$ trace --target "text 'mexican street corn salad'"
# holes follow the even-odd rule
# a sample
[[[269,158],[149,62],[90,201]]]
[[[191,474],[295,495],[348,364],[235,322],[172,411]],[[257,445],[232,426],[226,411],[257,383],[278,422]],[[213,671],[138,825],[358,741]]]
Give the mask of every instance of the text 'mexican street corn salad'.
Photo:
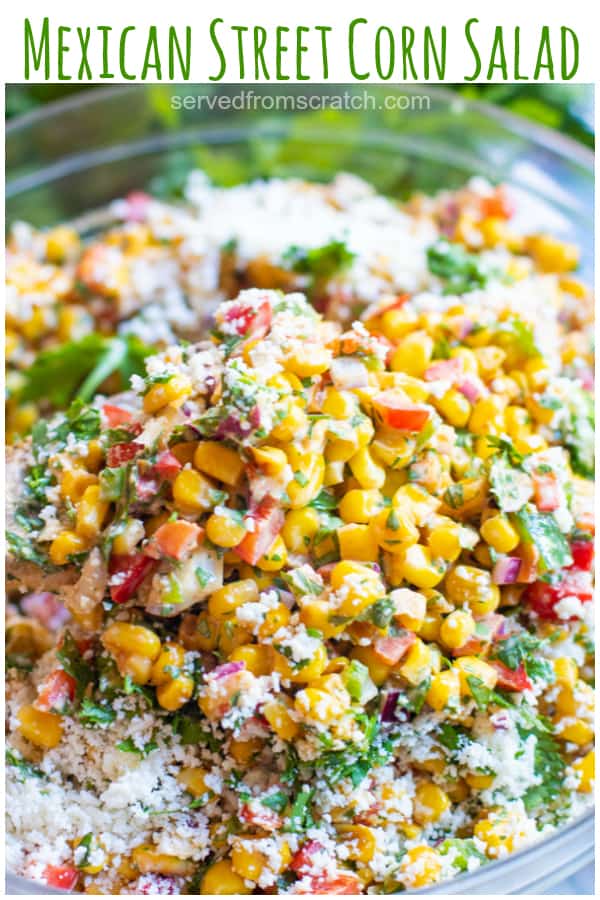
[[[475,870],[544,838],[585,811],[593,799],[593,389],[590,295],[574,274],[578,249],[547,235],[523,231],[507,190],[476,180],[460,191],[394,204],[351,175],[324,186],[278,179],[219,190],[195,172],[183,203],[175,205],[139,194],[114,204],[112,226],[83,241],[65,226],[43,234],[20,224],[9,239],[9,384],[7,681],[7,864],[10,871],[53,888],[95,894],[343,894],[411,892]]]

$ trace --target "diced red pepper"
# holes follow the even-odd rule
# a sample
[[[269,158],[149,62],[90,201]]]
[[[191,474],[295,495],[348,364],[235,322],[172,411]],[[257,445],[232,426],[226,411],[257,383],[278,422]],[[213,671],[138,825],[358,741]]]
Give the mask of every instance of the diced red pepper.
[[[357,895],[363,892],[363,885],[358,876],[350,874],[340,874],[336,876],[316,876],[309,879],[310,883],[305,887],[296,888],[295,892],[300,894],[333,895]]]
[[[585,571],[592,571],[594,563],[594,540],[583,540],[581,541],[573,541],[571,544],[571,552],[573,559],[573,563],[570,568],[573,569],[579,569]]]
[[[490,660],[489,662],[496,671],[498,676],[497,684],[501,689],[518,692],[524,691],[532,688],[532,684],[528,676],[522,661],[515,670],[510,669],[499,660]]]
[[[264,336],[268,332],[272,318],[272,310],[269,301],[265,301],[255,307],[241,303],[237,303],[228,309],[225,318],[226,322],[235,322],[234,326],[237,333],[242,336],[251,336],[257,339]]]
[[[556,475],[553,473],[541,473],[535,472],[532,479],[534,494],[534,501],[539,511],[552,511],[556,509],[560,506],[560,490]]]
[[[505,616],[498,613],[490,613],[477,620],[478,629],[478,633],[470,638],[460,648],[455,648],[451,651],[453,657],[477,655],[485,650],[486,646],[489,645],[500,631],[505,621]]]
[[[49,886],[66,891],[71,891],[75,888],[80,876],[79,870],[73,866],[66,865],[47,865],[44,870],[43,876],[45,883]]]
[[[496,188],[492,194],[481,199],[481,209],[484,217],[491,217],[509,219],[513,216],[516,210],[515,203],[508,193],[505,185],[501,185]]]
[[[385,637],[377,639],[374,646],[376,656],[386,664],[392,666],[397,664],[415,642],[416,637],[414,633],[407,631],[405,634],[393,637]]]
[[[173,480],[182,468],[182,464],[171,451],[164,451],[158,455],[157,460],[153,467],[153,469],[162,480]]]
[[[124,603],[133,597],[144,580],[157,566],[157,561],[143,553],[112,555],[109,565],[110,583],[110,592],[113,602],[120,604]]]
[[[258,810],[246,804],[241,807],[239,816],[241,820],[249,824],[270,832],[274,831],[280,828],[282,824],[282,820],[280,815],[276,811],[265,808]]]
[[[523,600],[540,618],[550,621],[558,621],[562,620],[555,611],[556,604],[566,597],[575,597],[582,603],[590,602],[593,595],[590,576],[582,570],[564,570],[564,578],[556,584],[538,581],[528,586],[523,595]]]
[[[203,533],[203,529],[194,523],[182,519],[171,522],[166,522],[161,525],[154,534],[145,552],[151,556],[155,555],[150,549],[151,547],[158,550],[158,555],[168,557],[172,559],[179,560],[186,558],[197,545],[200,537]]]
[[[453,381],[463,372],[463,360],[459,357],[454,358],[438,360],[432,363],[424,372],[424,377],[425,381],[445,380]]]
[[[313,857],[324,849],[322,845],[314,839],[310,839],[304,843],[300,849],[295,853],[290,863],[289,868],[299,875],[303,875],[313,867],[314,863]]]
[[[133,416],[131,412],[113,404],[104,404],[102,407],[102,411],[108,425],[111,429],[119,427],[128,423],[132,420]]]
[[[402,396],[392,389],[383,392],[375,396],[373,400],[373,406],[386,426],[395,430],[406,431],[416,433],[422,431],[430,418],[430,410],[425,406],[411,403]]]
[[[260,502],[253,511],[252,508],[244,518],[248,530],[240,544],[235,548],[238,555],[246,562],[251,565],[255,565],[264,554],[269,550],[284,524],[284,514],[277,500],[267,494]]]
[[[128,442],[124,443],[119,443],[114,445],[107,450],[107,455],[106,459],[108,468],[118,467],[131,460],[144,449],[144,445],[136,442]]]
[[[34,704],[40,711],[46,711],[63,712],[69,703],[74,702],[76,685],[75,679],[62,669],[55,669],[45,678]]]
[[[156,496],[159,490],[159,482],[157,478],[152,475],[152,469],[147,472],[140,472],[138,466],[138,471],[135,480],[135,490],[136,498],[142,502],[147,502],[153,500]]]

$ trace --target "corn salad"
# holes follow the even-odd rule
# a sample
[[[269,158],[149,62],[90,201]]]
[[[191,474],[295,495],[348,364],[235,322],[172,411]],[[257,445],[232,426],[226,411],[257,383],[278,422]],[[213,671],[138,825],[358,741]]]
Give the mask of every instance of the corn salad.
[[[431,283],[426,291],[378,295],[351,326],[323,318],[300,292],[253,288],[217,306],[210,341],[170,346],[145,360],[145,373],[132,376],[130,391],[81,403],[36,426],[30,439],[15,449],[21,467],[10,508],[9,731],[7,758],[10,784],[20,802],[9,806],[9,864],[14,871],[55,887],[92,893],[288,894],[389,893],[429,886],[501,858],[551,833],[590,804],[594,780],[592,659],[593,441],[589,346],[562,250],[517,247],[526,263],[543,270],[542,311],[525,301],[531,278],[507,273],[522,257],[504,258],[502,271],[485,265],[455,230],[427,251]],[[488,245],[508,242],[501,205],[470,223]],[[31,594],[33,576],[53,578],[53,594]],[[47,842],[45,823],[58,822],[59,837]],[[433,221],[443,215],[437,207],[417,212]]]

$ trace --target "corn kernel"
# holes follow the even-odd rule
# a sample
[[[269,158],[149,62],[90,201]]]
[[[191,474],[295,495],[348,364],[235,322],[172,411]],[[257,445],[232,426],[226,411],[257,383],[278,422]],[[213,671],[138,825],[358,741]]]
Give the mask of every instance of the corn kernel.
[[[195,687],[194,679],[190,676],[182,674],[168,682],[157,687],[156,691],[157,701],[162,708],[171,711],[175,711],[180,708],[191,699]]]
[[[253,889],[247,885],[243,877],[238,874],[233,868],[232,863],[228,860],[221,860],[213,864],[207,869],[202,877],[200,885],[200,894],[217,895],[250,894]]]
[[[456,708],[460,700],[460,679],[458,673],[455,669],[451,668],[438,673],[432,676],[431,683],[426,695],[426,701],[433,710],[440,711],[447,708]]]
[[[471,566],[459,565],[452,569],[448,574],[445,580],[445,592],[448,600],[456,606],[467,605],[475,617],[485,615],[496,610],[500,601],[499,587],[492,582],[491,572]]]
[[[144,397],[143,402],[144,411],[150,415],[170,404],[175,404],[183,401],[192,391],[192,387],[191,383],[187,377],[182,375],[174,375],[166,382],[152,385]]]
[[[470,656],[464,656],[459,658],[454,662],[453,667],[458,671],[460,680],[461,692],[462,696],[473,696],[472,687],[470,683],[470,679],[475,679],[482,684],[485,688],[492,689],[495,687],[498,676],[496,670],[491,666],[479,658]]]
[[[309,506],[303,508],[290,510],[286,515],[281,535],[287,549],[293,553],[307,553],[312,541],[320,526],[319,512]]]
[[[65,565],[70,562],[70,557],[78,555],[88,549],[89,545],[87,540],[80,535],[72,531],[64,531],[52,541],[49,551],[49,557],[52,563],[57,566]]]
[[[420,379],[430,362],[433,354],[434,346],[434,340],[424,331],[415,331],[402,339],[397,346],[391,358],[390,367],[394,372],[403,372]]]
[[[507,553],[516,548],[520,540],[519,535],[506,516],[499,514],[489,518],[481,525],[480,532],[482,537],[493,549],[499,553]]]
[[[264,705],[262,709],[262,713],[275,733],[283,740],[289,741],[298,735],[300,729],[298,724],[292,717],[284,702],[272,701]]]
[[[404,885],[411,888],[419,888],[438,882],[442,871],[442,864],[437,851],[426,845],[420,845],[409,849],[402,859],[400,866],[400,876]]]
[[[458,608],[442,621],[440,628],[440,638],[445,645],[451,649],[456,649],[463,646],[475,633],[476,624],[470,612]]]
[[[193,461],[195,468],[217,480],[233,487],[240,479],[244,470],[244,463],[238,452],[216,441],[204,441],[199,443],[195,451]]]
[[[573,768],[580,778],[577,788],[577,792],[588,793],[592,792],[595,775],[595,751],[592,750],[574,763]]]
[[[143,626],[122,622],[115,622],[106,629],[101,637],[102,644],[112,654],[116,653],[137,654],[147,658],[153,663],[158,657],[161,650],[160,640],[156,633]]]
[[[234,843],[231,855],[231,864],[234,872],[239,875],[244,879],[254,881],[258,880],[266,864],[266,860],[263,854],[254,850],[248,849],[247,844],[238,843]]]
[[[192,469],[182,469],[175,478],[172,489],[174,502],[180,512],[191,515],[210,510],[213,506],[214,484],[198,472]]]
[[[410,684],[415,686],[422,683],[429,676],[431,668],[432,656],[430,647],[419,638],[417,638],[410,648],[398,671]]]
[[[22,736],[31,743],[38,747],[45,749],[51,749],[59,744],[62,736],[62,722],[60,716],[50,712],[42,711],[31,705],[27,705],[20,708],[17,715],[19,722],[18,728]]]
[[[75,530],[82,538],[89,540],[96,538],[102,529],[103,525],[108,513],[110,506],[108,502],[101,499],[100,494],[100,487],[97,485],[91,485],[85,489],[82,497],[77,506]]]
[[[435,404],[437,409],[450,425],[457,428],[463,428],[469,420],[472,408],[468,399],[459,391],[455,389],[450,389]]]
[[[229,657],[230,661],[243,661],[247,670],[256,676],[266,676],[272,671],[273,665],[272,651],[270,645],[260,644],[245,644],[235,648]]]
[[[432,782],[422,782],[417,785],[415,792],[414,815],[415,822],[422,826],[438,820],[450,806],[450,801],[446,793],[437,785]]]
[[[151,672],[151,681],[155,686],[166,684],[179,674],[178,670],[184,665],[184,650],[183,646],[174,642],[166,642],[163,646],[158,657],[154,663]]]
[[[166,875],[179,876],[188,876],[193,872],[194,866],[194,862],[171,855],[160,853],[150,846],[146,845],[142,845],[135,848],[132,852],[132,860],[141,873],[158,873]]]
[[[347,858],[356,862],[367,864],[372,860],[377,848],[377,843],[375,834],[372,828],[368,826],[359,824],[360,825],[342,825],[338,827],[338,832],[342,838],[342,842],[346,845],[348,856]]]
[[[337,529],[338,541],[342,560],[352,560],[376,562],[379,554],[379,546],[369,526],[365,524],[347,524]]]
[[[242,540],[246,533],[246,529],[240,517],[235,515],[235,511],[227,512],[223,509],[217,513],[213,513],[207,521],[205,527],[207,536],[211,542],[220,547],[228,548],[232,548],[238,545]]]

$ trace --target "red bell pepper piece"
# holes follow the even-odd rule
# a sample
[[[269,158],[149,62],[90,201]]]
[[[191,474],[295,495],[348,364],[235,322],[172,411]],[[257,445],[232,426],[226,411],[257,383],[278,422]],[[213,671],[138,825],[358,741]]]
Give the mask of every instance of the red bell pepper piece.
[[[55,669],[48,674],[43,683],[34,704],[39,710],[46,711],[63,712],[68,704],[73,702],[75,698],[76,680],[62,669]]]
[[[373,402],[374,408],[386,426],[395,430],[406,431],[416,433],[422,431],[430,417],[430,410],[425,406],[411,403],[405,399],[394,390],[388,390],[382,392],[374,397]]]
[[[269,832],[275,831],[281,827],[282,823],[281,816],[275,811],[265,808],[261,810],[254,809],[246,804],[240,809],[240,820]]]
[[[561,621],[555,610],[556,604],[566,597],[575,597],[582,603],[590,602],[593,596],[591,582],[589,576],[580,570],[569,569],[564,571],[564,578],[556,584],[538,581],[528,586],[523,595],[523,601],[542,619],[550,621]]]
[[[163,480],[173,480],[182,468],[182,465],[175,455],[170,451],[164,451],[158,455],[157,460],[153,467],[154,472]]]
[[[236,332],[241,336],[251,336],[256,339],[264,336],[268,331],[271,324],[272,316],[272,310],[269,301],[265,301],[256,307],[238,302],[228,309],[224,319],[228,322],[233,322]]]
[[[583,540],[581,541],[573,541],[571,544],[571,553],[573,558],[573,562],[569,569],[577,569],[585,571],[592,571],[594,562],[594,540]]]
[[[144,445],[136,442],[127,442],[125,443],[119,443],[114,445],[107,450],[107,466],[112,468],[117,467],[131,460],[144,449]]]
[[[407,631],[405,634],[392,637],[385,637],[377,639],[374,646],[376,656],[386,664],[392,666],[397,664],[415,642],[416,637],[414,633]]]
[[[128,423],[132,420],[133,416],[131,412],[113,404],[104,404],[102,407],[102,412],[107,421],[108,426],[112,429],[119,427]]]
[[[244,519],[248,530],[242,541],[235,549],[239,556],[250,565],[255,565],[264,554],[269,550],[284,524],[284,514],[276,499],[268,495],[259,502],[254,510],[250,510]]]
[[[295,893],[304,894],[326,895],[328,894],[337,895],[357,895],[361,893],[363,889],[363,885],[357,876],[350,874],[341,874],[334,876],[315,876],[309,879],[309,883],[305,889],[304,885],[296,889]]]
[[[109,567],[110,578],[109,580],[111,597],[114,603],[123,604],[133,597],[144,580],[157,566],[157,561],[141,552],[141,553],[113,555],[110,560]]]
[[[481,199],[481,209],[484,217],[489,217],[509,219],[513,216],[516,210],[515,203],[508,193],[505,185],[498,185],[492,194]]]
[[[289,868],[296,873],[300,875],[304,874],[312,868],[314,864],[313,857],[324,849],[322,845],[314,839],[310,839],[304,843],[300,849],[295,853],[290,863]]]
[[[66,891],[71,891],[75,888],[80,876],[79,870],[73,866],[66,865],[47,865],[44,870],[43,876],[47,885],[56,888]]]
[[[508,691],[521,692],[532,688],[532,684],[525,669],[522,661],[514,671],[498,660],[490,660],[490,663],[496,671],[498,676],[497,683],[498,687]]]
[[[560,492],[557,479],[555,473],[542,473],[534,472],[532,477],[535,504],[540,511],[552,511],[556,509],[560,506]]]

